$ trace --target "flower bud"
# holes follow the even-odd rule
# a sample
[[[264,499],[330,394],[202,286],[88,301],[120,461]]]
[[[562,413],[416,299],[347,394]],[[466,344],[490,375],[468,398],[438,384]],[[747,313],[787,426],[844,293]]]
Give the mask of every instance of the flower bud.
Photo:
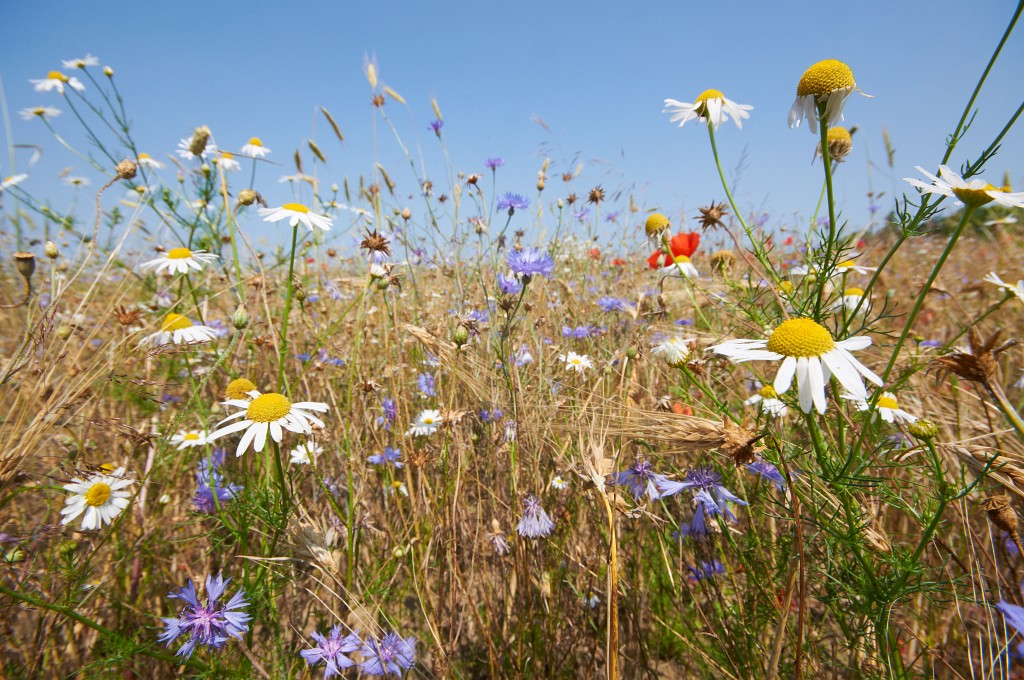
[[[116,170],[118,178],[124,180],[129,180],[134,178],[137,173],[137,166],[135,162],[129,159],[124,159],[116,165]]]
[[[56,333],[57,337],[62,340],[65,340],[69,338],[73,332],[73,327],[67,324],[62,324],[57,327]]]
[[[633,360],[635,359],[640,355],[636,347],[631,346],[627,348],[625,353],[628,359]]]
[[[537,184],[537,188],[538,192],[542,192],[544,190],[545,186],[545,179],[542,177],[538,179]]]
[[[245,306],[244,303],[239,305],[231,317],[232,325],[238,330],[242,330],[248,326],[249,322],[249,315]]]
[[[938,426],[933,422],[924,418],[920,418],[908,426],[908,432],[915,438],[923,440],[930,440],[936,437],[939,432]]]
[[[564,203],[562,198],[558,198],[560,199],[557,199],[557,208],[560,210],[564,208]]]
[[[412,218],[412,212],[408,207],[402,208],[401,214],[402,218],[407,221]]]
[[[103,72],[106,77],[111,78],[114,76],[114,70],[109,66],[104,66],[103,71]]]
[[[241,205],[251,205],[257,201],[257,192],[251,189],[242,189],[238,195],[238,203]]]
[[[60,253],[56,245],[51,241],[47,241],[44,246],[44,250],[45,254],[50,260],[54,260],[59,257]]]
[[[453,340],[457,347],[461,348],[463,346],[469,341],[469,333],[468,329],[461,325],[458,325],[455,329],[453,335]]]

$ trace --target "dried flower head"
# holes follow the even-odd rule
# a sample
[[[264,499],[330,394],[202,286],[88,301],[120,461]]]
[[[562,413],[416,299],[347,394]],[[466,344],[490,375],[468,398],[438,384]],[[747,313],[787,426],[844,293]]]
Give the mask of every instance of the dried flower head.
[[[605,197],[605,192],[601,186],[597,186],[590,191],[588,197],[588,202],[599,205],[603,201]]]
[[[381,253],[386,256],[390,256],[391,251],[389,246],[390,242],[388,238],[381,235],[376,229],[371,232],[367,233],[361,243],[360,248],[366,250],[370,254],[377,253]]]
[[[1008,534],[1017,546],[1019,551],[1024,554],[1017,527],[1018,521],[1016,513],[1010,505],[1010,498],[1005,495],[988,497],[979,504],[986,512],[990,522]]]
[[[722,219],[725,214],[727,214],[727,210],[724,203],[716,203],[713,201],[710,205],[699,209],[700,215],[699,221],[701,225],[702,231],[723,227]]]
[[[991,384],[998,368],[997,356],[1007,346],[996,347],[1002,331],[998,331],[986,341],[982,341],[980,334],[972,327],[968,331],[969,348],[959,348],[951,354],[934,359],[931,364],[939,369],[940,380],[946,373],[951,372],[966,380],[986,385]]]

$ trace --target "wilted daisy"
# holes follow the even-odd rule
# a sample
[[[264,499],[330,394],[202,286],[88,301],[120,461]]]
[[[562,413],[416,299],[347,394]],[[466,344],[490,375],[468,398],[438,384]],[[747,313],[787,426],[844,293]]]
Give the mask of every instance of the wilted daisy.
[[[191,135],[187,138],[181,139],[177,147],[177,152],[180,157],[185,160],[194,160],[199,159],[204,160],[216,154],[217,147],[212,138],[208,137],[209,131],[207,128],[206,133],[207,136],[205,145],[197,156],[192,150],[193,143],[195,140],[195,135]]]
[[[236,456],[241,456],[252,443],[256,452],[261,452],[265,447],[268,433],[279,444],[283,438],[283,430],[307,435],[311,433],[313,424],[322,428],[326,425],[309,411],[326,412],[329,408],[327,404],[319,402],[303,402],[293,403],[286,397],[278,393],[270,393],[262,394],[254,391],[249,393],[248,399],[228,399],[223,404],[243,409],[222,420],[218,425],[223,426],[208,435],[208,441],[213,441],[222,436],[245,430],[236,449]],[[239,418],[243,419],[225,426],[223,424]]]
[[[565,367],[567,371],[575,371],[580,373],[584,373],[586,369],[589,369],[593,367],[592,361],[588,356],[575,353],[570,351],[566,354],[560,354],[558,358],[565,363]]]
[[[365,659],[359,666],[360,672],[371,676],[400,675],[415,664],[415,653],[416,641],[414,637],[402,638],[396,633],[386,633],[380,640],[369,640],[363,643],[361,652]]]
[[[36,107],[21,109],[20,114],[23,120],[31,120],[34,118],[39,118],[45,120],[50,120],[62,114],[61,111],[53,107],[43,106],[38,106]]]
[[[251,157],[262,158],[266,157],[271,151],[270,149],[264,146],[260,138],[256,137],[251,137],[246,144],[241,147],[241,152]]]
[[[0,192],[8,188],[13,187],[18,185],[28,178],[28,174],[21,173],[3,178],[0,182]]]
[[[916,166],[917,170],[931,180],[931,185],[913,178],[904,178],[904,180],[924,193],[954,197],[960,203],[974,207],[978,207],[993,201],[1007,207],[1024,208],[1024,192],[1011,193],[1004,187],[996,187],[979,178],[975,178],[967,181],[947,166],[943,165],[939,169],[939,177],[933,175],[920,166]]]
[[[859,314],[863,315],[867,314],[870,308],[870,301],[864,301],[864,293],[863,289],[855,287],[851,287],[846,289],[840,299],[833,304],[832,309],[837,310],[844,309],[848,312],[852,313],[857,309]]]
[[[65,84],[78,91],[85,91],[84,85],[75,77],[69,77],[58,71],[50,71],[44,79],[32,80],[28,81],[35,86],[35,91],[40,92],[50,91],[56,89],[58,93],[64,94],[64,88]]]
[[[836,125],[827,129],[827,145],[831,159],[836,163],[843,162],[852,149],[852,132],[845,127]],[[816,148],[815,157],[821,157],[821,144],[819,142]]]
[[[651,350],[652,355],[662,357],[670,367],[679,368],[685,366],[690,353],[690,346],[694,338],[683,338],[679,336],[675,336],[656,345]]]
[[[532,538],[547,537],[554,528],[554,523],[541,506],[539,501],[533,494],[523,497],[524,512],[516,528],[518,533],[522,536]]]
[[[423,436],[433,435],[444,421],[439,410],[427,409],[420,412],[414,421],[407,433],[408,435]]]
[[[265,220],[272,223],[287,219],[290,227],[294,227],[301,223],[307,227],[311,232],[316,228],[330,232],[333,222],[331,218],[313,213],[305,205],[296,203],[287,203],[277,208],[261,208],[257,211]]]
[[[211,575],[206,578],[206,600],[201,603],[197,595],[194,583],[190,578],[185,587],[170,593],[167,597],[184,601],[185,606],[176,618],[161,617],[166,629],[158,638],[160,642],[166,642],[168,646],[180,636],[187,635],[188,639],[178,650],[176,655],[186,659],[190,657],[197,646],[202,645],[211,649],[220,649],[232,637],[240,639],[248,629],[248,622],[252,617],[243,610],[249,605],[242,588],[224,604],[218,603],[231,579]]]
[[[738,128],[742,128],[742,120],[750,117],[748,112],[754,108],[748,105],[738,104],[726,98],[721,91],[709,89],[701,93],[693,103],[686,103],[671,99],[664,99],[665,107],[663,111],[673,114],[670,118],[671,123],[679,121],[679,128],[686,124],[689,120],[696,119],[700,122],[707,122],[716,129],[727,120],[727,116],[731,116]]]
[[[310,667],[315,666],[321,662],[325,664],[324,675],[325,680],[341,673],[343,669],[353,666],[355,662],[346,655],[361,649],[363,643],[356,633],[351,633],[343,636],[340,625],[335,625],[326,636],[320,634],[314,631],[310,634],[317,646],[300,651],[300,654]]]
[[[990,272],[984,279],[984,281],[991,283],[1001,288],[1008,293],[1011,293],[1024,303],[1024,280],[1020,280],[1014,285],[1005,282],[994,272]]]
[[[829,126],[836,124],[843,119],[843,109],[849,96],[857,89],[853,73],[848,65],[838,60],[829,59],[818,62],[805,71],[798,84],[796,98],[789,112],[788,121],[790,127],[798,127],[803,120],[807,118],[809,130],[813,133],[817,134],[819,118]]]
[[[143,338],[139,345],[148,344],[155,346],[167,344],[195,344],[209,342],[217,338],[217,330],[204,325],[194,325],[189,319],[182,315],[169,312],[161,323],[159,331]]]
[[[773,386],[764,384],[756,394],[744,401],[744,404],[749,405],[757,404],[760,412],[770,417],[775,418],[787,416],[788,408],[783,401],[778,398],[778,394]]]
[[[291,450],[289,463],[299,465],[307,465],[314,461],[315,457],[323,452],[323,446],[317,446],[314,442],[303,443]]]
[[[752,360],[784,360],[772,385],[778,394],[786,393],[796,375],[800,407],[807,414],[813,406],[820,414],[826,410],[825,387],[833,373],[844,388],[857,397],[866,400],[867,394],[861,376],[881,386],[881,379],[852,356],[849,351],[864,349],[872,343],[870,337],[860,336],[836,342],[827,329],[809,318],[796,318],[785,321],[777,327],[767,340],[733,340],[708,348],[713,352],[727,357],[737,363]]]
[[[151,169],[160,169],[164,167],[164,164],[154,159],[146,152],[139,153],[136,161],[138,165]]]
[[[166,251],[156,258],[139,265],[143,269],[154,269],[157,274],[166,270],[173,274],[187,274],[190,270],[201,271],[205,265],[216,261],[220,256],[202,250],[194,251],[184,247],[178,247]]]
[[[172,445],[177,444],[177,450],[182,450],[187,448],[200,447],[205,446],[207,442],[207,433],[203,430],[197,431],[181,431],[171,437],[170,442]]]
[[[90,66],[99,66],[99,59],[95,56],[87,53],[86,57],[67,60],[62,60],[62,66],[65,68],[74,68],[83,69]]]
[[[128,505],[132,493],[125,489],[135,482],[123,476],[126,469],[122,467],[114,470],[109,474],[94,474],[85,479],[73,477],[72,482],[62,486],[70,494],[61,513],[63,517],[61,524],[67,525],[84,513],[81,528],[84,531],[100,529],[104,524],[110,524]]]
[[[843,398],[853,401],[860,411],[867,411],[874,410],[879,417],[886,422],[891,423],[899,422],[902,423],[913,423],[919,418],[899,408],[898,402],[894,393],[885,390],[875,403],[874,407],[865,400],[856,398],[852,395],[848,394],[842,394]]]

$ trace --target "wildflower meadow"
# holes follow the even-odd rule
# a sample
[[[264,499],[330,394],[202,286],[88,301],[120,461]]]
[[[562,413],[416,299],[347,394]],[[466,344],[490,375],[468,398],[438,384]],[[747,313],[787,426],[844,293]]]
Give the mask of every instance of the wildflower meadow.
[[[792,96],[791,109],[774,110],[709,81],[654,102],[666,142],[683,135],[714,164],[718,192],[697,209],[639,195],[628,182],[592,181],[563,159],[542,155],[529,176],[510,173],[498,149],[481,148],[476,162],[425,169],[409,141],[410,127],[449,156],[444,101],[430,99],[431,118],[408,123],[408,103],[371,56],[361,65],[366,92],[353,107],[374,117],[373,144],[399,153],[400,164],[348,158],[345,172],[330,161],[348,134],[335,110],[318,107],[315,134],[296,149],[244,129],[189,125],[168,148],[140,148],[134,122],[147,110],[119,80],[132,64],[109,64],[92,55],[39,64],[39,78],[3,84],[39,97],[16,121],[46,131],[50,153],[106,179],[62,176],[82,198],[71,205],[52,200],[15,128],[0,187],[0,663],[4,678],[208,678],[1020,678],[1024,664],[1024,559],[1018,513],[1024,504],[1024,353],[1018,339],[1024,319],[1024,194],[1012,186],[1024,165],[999,149],[1024,109],[994,112],[1005,124],[991,140],[975,133],[976,101],[1008,41],[1018,40],[1019,4],[994,43],[968,97],[949,113],[948,134],[893,193],[872,195],[869,220],[849,220],[839,208],[835,178],[851,171],[860,140],[883,132],[856,128],[857,110],[913,105],[872,96],[855,63],[829,53],[793,72],[763,74]],[[769,117],[814,159],[816,182],[801,189],[815,211],[763,213],[740,198],[734,181],[745,125]]]

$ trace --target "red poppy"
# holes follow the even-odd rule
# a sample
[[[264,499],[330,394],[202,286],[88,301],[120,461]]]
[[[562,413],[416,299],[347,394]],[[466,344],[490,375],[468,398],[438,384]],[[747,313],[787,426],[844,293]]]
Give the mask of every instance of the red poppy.
[[[785,246],[792,246],[795,240],[793,236],[787,236],[783,244]]]
[[[306,263],[309,264],[313,264],[315,261],[315,259],[311,257],[307,257],[306,259]]]
[[[593,259],[597,260],[601,260],[601,253],[599,249],[595,247],[596,248],[591,248],[589,252],[589,256]]]
[[[692,408],[688,405],[683,405],[675,401],[672,406],[672,412],[678,415],[692,416],[693,412]]]
[[[627,263],[627,261],[621,258],[616,257],[611,262],[612,267],[613,266],[625,266]]]
[[[699,244],[700,238],[700,234],[696,232],[680,233],[671,239],[669,245],[674,259],[683,258],[689,258],[696,250]],[[651,269],[658,269],[669,264],[663,251],[660,249],[653,253],[647,260],[648,264]]]
[[[863,249],[866,245],[866,243],[864,239],[859,239],[856,245],[857,249]]]

